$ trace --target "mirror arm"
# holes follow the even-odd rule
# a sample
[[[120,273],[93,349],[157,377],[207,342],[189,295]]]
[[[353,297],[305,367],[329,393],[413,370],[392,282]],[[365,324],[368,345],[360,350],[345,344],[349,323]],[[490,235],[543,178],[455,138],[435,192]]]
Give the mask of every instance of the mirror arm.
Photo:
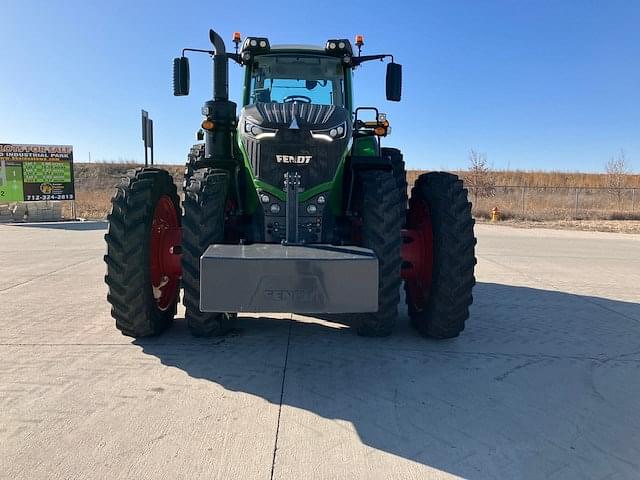
[[[182,55],[184,58],[186,50],[187,51],[198,52],[206,53],[212,56],[216,53],[213,51],[201,49],[184,48],[182,51]],[[237,64],[242,65],[242,60],[239,54],[229,53],[225,55],[230,59],[236,62]]]
[[[213,51],[200,49],[185,48],[182,50],[182,54],[183,58],[185,55],[185,51],[200,52],[207,53],[210,55],[214,55],[215,52]]]
[[[226,54],[228,58],[236,62],[237,64],[242,65],[242,60],[240,54],[235,53],[228,53]]]
[[[368,55],[364,56],[352,57],[351,62],[354,67],[359,65],[365,62],[375,60],[382,60],[385,58],[391,58],[391,62],[395,64],[394,58],[392,54],[380,54],[376,55]]]

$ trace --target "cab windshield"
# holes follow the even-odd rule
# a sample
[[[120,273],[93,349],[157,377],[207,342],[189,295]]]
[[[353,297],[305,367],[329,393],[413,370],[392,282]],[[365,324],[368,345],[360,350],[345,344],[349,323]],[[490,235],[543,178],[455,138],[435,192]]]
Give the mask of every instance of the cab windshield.
[[[260,56],[253,63],[251,67],[251,77],[249,99],[249,103],[254,104],[258,102],[275,102],[279,103],[294,102],[310,103],[324,105],[344,106],[344,74],[340,59],[310,55],[282,54]]]

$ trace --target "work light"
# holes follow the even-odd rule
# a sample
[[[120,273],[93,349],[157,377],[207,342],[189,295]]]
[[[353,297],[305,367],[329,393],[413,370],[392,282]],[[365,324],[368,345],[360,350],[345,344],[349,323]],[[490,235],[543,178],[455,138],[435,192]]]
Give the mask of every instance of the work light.
[[[242,55],[244,60],[244,53],[249,52],[251,56],[259,55],[269,53],[270,49],[269,41],[267,38],[251,37],[247,37],[244,42],[242,48]]]
[[[346,39],[332,39],[327,41],[325,48],[325,51],[329,54],[335,56],[345,56],[352,57],[353,55],[352,47],[350,41]]]

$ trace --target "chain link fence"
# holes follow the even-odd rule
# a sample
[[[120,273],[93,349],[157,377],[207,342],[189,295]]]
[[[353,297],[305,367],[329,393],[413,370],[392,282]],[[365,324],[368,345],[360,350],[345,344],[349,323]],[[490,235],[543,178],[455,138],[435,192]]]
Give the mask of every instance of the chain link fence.
[[[640,188],[573,187],[560,187],[540,186],[534,187],[518,185],[514,186],[499,185],[494,187],[487,196],[487,191],[475,191],[473,187],[468,187],[470,199],[473,203],[473,215],[479,218],[489,218],[494,207],[498,208],[502,219],[549,220],[571,220],[575,219],[596,220],[624,220],[631,219],[640,220]]]

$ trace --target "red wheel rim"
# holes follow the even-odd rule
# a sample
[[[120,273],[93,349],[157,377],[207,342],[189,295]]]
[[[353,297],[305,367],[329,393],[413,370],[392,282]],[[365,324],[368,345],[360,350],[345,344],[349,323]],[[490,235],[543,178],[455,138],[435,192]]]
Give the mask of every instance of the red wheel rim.
[[[412,198],[407,216],[407,229],[402,231],[403,240],[402,251],[402,276],[405,282],[409,302],[415,310],[420,311],[426,307],[429,297],[432,284],[433,268],[433,233],[430,209],[428,205],[424,200]]]
[[[160,310],[166,310],[175,302],[178,293],[180,274],[180,229],[177,211],[171,198],[165,195],[160,198],[155,209],[151,228],[150,255],[151,286],[154,298]]]

